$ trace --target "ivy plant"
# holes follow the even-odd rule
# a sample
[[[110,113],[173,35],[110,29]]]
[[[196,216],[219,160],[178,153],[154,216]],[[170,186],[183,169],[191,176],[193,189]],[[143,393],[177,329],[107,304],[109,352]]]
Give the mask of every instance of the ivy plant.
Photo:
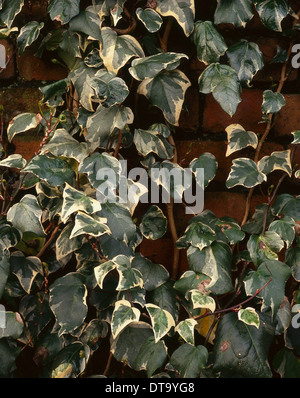
[[[286,104],[282,93],[294,44],[299,36],[299,16],[287,0],[220,0],[211,2],[211,10],[206,20],[199,19],[194,0],[91,0],[48,0],[44,21],[18,19],[25,0],[1,0],[0,5],[1,34],[14,40],[19,55],[34,48],[36,58],[48,50],[54,60],[65,67],[66,78],[39,86],[42,96],[37,113],[22,113],[13,118],[5,128],[8,145],[20,134],[37,134],[42,136],[40,148],[29,161],[16,153],[10,153],[4,140],[1,159],[0,278],[1,322],[0,327],[0,377],[32,376],[53,378],[96,377],[248,377],[300,377],[299,329],[295,327],[296,305],[300,303],[300,241],[299,236],[300,196],[279,191],[283,180],[300,178],[294,163],[294,154],[300,142],[299,126],[295,126],[289,148],[260,156],[277,114]],[[230,117],[236,113],[243,87],[251,87],[254,76],[264,68],[264,58],[258,46],[242,33],[254,14],[275,37],[289,38],[291,44],[284,57],[276,57],[282,68],[281,80],[263,92],[261,118],[266,130],[260,135],[234,123],[227,125],[227,156],[248,148],[252,155],[248,157],[236,157],[225,182],[229,193],[239,189],[248,197],[242,223],[228,216],[218,217],[208,209],[193,215],[182,234],[177,233],[174,205],[180,187],[159,180],[160,189],[170,192],[170,202],[147,200],[140,206],[144,192],[136,176],[123,173],[125,160],[130,170],[138,166],[145,172],[140,178],[152,179],[156,169],[184,171],[177,158],[176,135],[187,92],[192,84],[186,65],[193,53],[204,66],[197,83],[199,97],[210,94]],[[141,253],[143,239],[158,241],[170,233],[173,243],[173,269],[155,262]],[[208,189],[218,170],[218,160],[210,153],[202,153],[188,165],[192,177],[197,180],[199,169],[204,171],[203,188]],[[266,200],[250,214],[251,199],[255,188],[266,192]],[[220,28],[220,24],[230,24],[239,31],[239,38],[229,40]],[[179,274],[179,251],[186,251],[189,269]],[[135,187],[135,195],[127,200],[120,200],[123,187]],[[100,200],[99,193],[105,184],[107,196],[118,200]],[[116,176],[116,180],[104,178],[104,171]],[[271,178],[275,171],[280,174],[276,185]],[[149,121],[142,118],[146,107]],[[172,34],[181,40],[172,41]]]

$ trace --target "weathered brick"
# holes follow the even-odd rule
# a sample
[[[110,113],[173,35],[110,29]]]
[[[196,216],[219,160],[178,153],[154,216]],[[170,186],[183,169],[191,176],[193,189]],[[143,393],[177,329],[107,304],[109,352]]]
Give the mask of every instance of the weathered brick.
[[[22,157],[28,161],[29,160],[37,153],[40,147],[43,138],[41,134],[39,134],[36,132],[27,132],[25,133],[19,134],[14,137],[12,141],[12,143],[14,146],[14,153],[22,155]]]
[[[14,51],[14,47],[8,40],[4,39],[0,40],[0,46],[3,46],[5,50],[4,51],[6,56],[5,59],[6,66],[2,70],[0,67],[0,80],[9,79],[13,78],[15,75],[15,62]]]
[[[276,137],[292,135],[290,133],[296,130],[300,130],[300,94],[285,94],[284,96],[286,101],[286,105],[282,107],[275,120],[274,133]]]

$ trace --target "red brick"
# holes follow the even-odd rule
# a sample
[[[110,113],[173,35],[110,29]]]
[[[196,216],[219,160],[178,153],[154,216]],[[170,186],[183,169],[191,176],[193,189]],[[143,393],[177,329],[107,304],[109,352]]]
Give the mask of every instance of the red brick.
[[[284,96],[286,101],[286,105],[282,107],[275,120],[274,133],[276,137],[292,135],[290,133],[296,130],[300,130],[300,94],[285,94]]]
[[[14,153],[22,155],[22,157],[28,161],[29,160],[37,153],[40,147],[43,137],[39,134],[35,132],[29,133],[31,132],[28,132],[23,134],[19,134],[12,139],[12,144],[13,144],[15,148]]]
[[[203,130],[209,132],[217,133],[222,132],[231,124],[236,123],[241,124],[246,130],[255,132],[256,133],[263,133],[265,129],[265,123],[260,123],[262,119],[262,114],[261,109],[263,98],[263,91],[255,89],[243,89],[241,96],[242,101],[241,101],[238,106],[235,114],[231,117],[223,110],[217,101],[213,98],[212,94],[205,95],[205,105],[203,115]]]
[[[7,40],[3,39],[1,40],[0,41],[0,45],[4,46],[5,47],[6,57],[6,66],[4,69],[0,69],[0,80],[9,79],[14,77],[15,73],[15,63],[14,50],[14,46]]]

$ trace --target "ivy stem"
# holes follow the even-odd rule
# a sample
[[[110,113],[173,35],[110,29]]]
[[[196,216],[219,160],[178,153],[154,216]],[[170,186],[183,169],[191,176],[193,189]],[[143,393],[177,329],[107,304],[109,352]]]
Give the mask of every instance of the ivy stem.
[[[59,231],[60,227],[60,225],[57,225],[54,230],[53,230],[51,235],[47,242],[45,244],[41,249],[37,255],[35,256],[39,258],[44,254],[47,249],[51,244],[55,238],[58,231]]]

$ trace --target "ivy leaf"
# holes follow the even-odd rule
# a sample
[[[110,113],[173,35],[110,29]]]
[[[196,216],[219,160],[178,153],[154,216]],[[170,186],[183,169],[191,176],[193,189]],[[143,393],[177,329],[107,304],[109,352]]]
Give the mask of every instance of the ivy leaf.
[[[250,307],[248,307],[244,309],[240,309],[238,312],[238,319],[248,325],[252,325],[259,329],[260,325],[260,320],[258,315],[254,308]]]
[[[31,232],[37,235],[37,236],[44,237],[45,235],[44,229],[41,222],[42,215],[42,211],[39,205],[35,196],[30,194],[27,194],[17,203],[10,208],[7,214],[7,221],[11,222],[14,227],[23,233],[27,232]]]
[[[192,318],[189,318],[182,321],[175,327],[174,331],[178,333],[187,343],[193,346],[195,345],[194,336],[194,329],[197,324],[196,320]]]
[[[285,285],[291,274],[291,270],[289,266],[279,261],[273,260],[267,260],[259,265],[256,271],[250,271],[248,275],[244,279],[245,290],[247,295],[250,296],[256,293],[259,289],[264,288],[257,296],[263,299],[262,307],[262,311],[266,308],[271,308],[273,320],[276,315],[278,310],[284,299],[285,293]],[[264,286],[270,279],[272,278],[271,282]]]
[[[229,59],[230,66],[236,71],[239,79],[242,84],[251,87],[251,82],[256,73],[263,68],[264,62],[263,55],[259,48],[257,44],[243,39],[229,47],[227,51],[227,55]]]
[[[167,230],[167,219],[160,208],[156,205],[152,205],[145,213],[142,218],[141,223],[139,227],[142,234],[148,239],[154,240],[162,238],[165,234]]]
[[[237,124],[230,124],[226,129],[228,143],[226,152],[226,156],[230,156],[233,153],[249,146],[256,148],[258,144],[258,140],[257,135],[253,132],[245,130],[241,125]]]
[[[27,162],[20,154],[13,154],[11,155],[10,155],[6,158],[0,161],[0,167],[6,167],[13,168],[22,169],[26,166]]]
[[[0,225],[0,252],[6,249],[16,246],[21,239],[21,235],[19,231],[8,223],[6,223],[3,219]]]
[[[22,133],[35,128],[40,124],[42,120],[42,116],[40,114],[30,113],[21,113],[14,118],[10,121],[7,130],[7,134],[9,142],[11,142],[15,135]]]
[[[85,371],[90,354],[90,350],[88,346],[79,341],[75,341],[61,349],[54,358],[50,366],[49,377],[54,378],[71,378],[78,377]]]
[[[93,39],[101,41],[101,35],[100,24],[101,22],[99,16],[93,6],[90,6],[83,10],[70,21],[69,27],[71,31],[76,32],[81,32],[87,35],[89,39]]]
[[[185,343],[175,350],[172,355],[170,359],[170,363],[178,372],[180,378],[198,378],[200,374],[201,370],[205,369],[208,359],[208,353],[207,348],[201,345],[195,346]]]
[[[141,274],[143,279],[144,287],[147,291],[151,291],[157,288],[165,283],[169,278],[169,273],[163,265],[154,263],[150,260],[137,252],[132,260],[132,267],[138,270]]]
[[[201,177],[198,175],[197,168],[200,169],[204,169],[204,188],[203,186],[204,190],[208,185],[214,178],[216,174],[218,166],[218,163],[215,156],[210,153],[206,152],[202,154],[199,157],[194,159],[190,162],[189,167],[195,174],[197,181],[201,181]]]
[[[174,147],[169,143],[167,139],[160,135],[159,131],[151,130],[135,129],[133,141],[139,153],[145,156],[149,155],[150,153],[154,153],[158,155],[162,159],[171,159],[174,154]]]
[[[268,174],[274,171],[275,170],[281,170],[285,172],[291,177],[292,173],[292,168],[290,154],[291,150],[288,150],[284,151],[277,151],[273,152],[270,156],[265,156],[261,159],[260,160],[257,165],[259,170],[264,174]]]
[[[227,188],[232,188],[238,185],[243,186],[247,188],[251,188],[262,183],[268,179],[265,174],[258,170],[257,164],[252,160],[248,158],[239,158],[233,160],[233,164],[229,175],[226,181]]]
[[[121,300],[116,302],[114,306],[114,310],[112,316],[111,325],[112,337],[115,339],[120,332],[130,323],[133,322],[138,321],[140,316],[140,312],[138,309],[131,306],[130,302],[125,300]]]
[[[193,34],[193,40],[196,46],[197,50],[197,56],[200,61],[207,64],[218,62],[220,57],[224,55],[228,47],[222,35],[216,29],[211,21],[196,21]]]
[[[154,333],[154,337],[156,343],[161,339],[169,332],[172,327],[175,327],[175,323],[174,319],[171,314],[167,311],[153,304],[150,303],[145,305],[146,308],[150,316],[151,321]]]
[[[296,379],[300,377],[300,361],[298,357],[290,350],[284,347],[278,352],[277,353],[274,358],[273,365],[275,370],[280,376],[282,378]]]
[[[114,24],[115,27],[121,18],[122,20],[123,7],[124,9],[124,4],[126,0],[116,0],[114,7],[110,10],[110,13],[112,17]]]
[[[160,28],[163,23],[163,21],[159,14],[154,10],[151,8],[147,8],[143,9],[139,6],[136,10],[136,14],[139,20],[143,23],[147,30],[151,33],[156,33]]]
[[[54,187],[63,185],[65,183],[72,184],[75,179],[75,173],[69,164],[65,161],[61,159],[57,158],[52,158],[45,155],[38,155],[31,159],[31,160],[22,171],[32,173],[41,179],[45,181],[50,185]]]
[[[56,257],[57,261],[59,261],[64,260],[64,259],[75,251],[81,248],[83,244],[83,241],[84,237],[80,236],[71,239],[70,236],[74,226],[73,222],[72,222],[68,224],[67,224],[62,231],[58,237],[55,244],[56,253]]]
[[[139,43],[133,36],[127,35],[118,35],[114,30],[108,27],[103,27],[101,31],[102,40],[100,50],[100,55],[107,70],[115,72],[117,74],[120,68],[122,68],[132,57],[136,57],[143,58],[145,55],[143,50]]]
[[[240,93],[241,89],[239,81],[237,74],[234,69],[227,65],[222,65],[218,63],[213,63],[206,68],[202,73],[199,78],[198,83],[199,87],[199,91],[205,94],[211,93],[215,99],[220,105],[223,110],[232,117],[235,113],[238,105],[241,101]]]
[[[50,142],[43,146],[41,153],[42,154],[49,152],[54,155],[58,157],[70,158],[74,159],[78,162],[81,162],[89,155],[88,146],[85,142],[79,142],[75,139],[64,129],[57,129],[51,139]]]
[[[61,217],[62,222],[65,223],[72,213],[79,211],[83,211],[89,214],[95,213],[101,210],[101,204],[96,200],[87,196],[85,193],[74,188],[67,183],[63,192],[63,201]]]
[[[138,86],[138,94],[146,96],[153,106],[155,106],[161,109],[166,119],[172,126],[179,126],[179,120],[184,100],[186,90],[191,86],[190,81],[182,71],[176,69],[169,71],[163,71],[158,74],[154,78],[146,79]]]
[[[214,241],[216,237],[215,232],[211,227],[199,221],[197,222],[192,222],[186,229],[183,236],[175,243],[178,248],[191,246],[197,248],[201,250],[206,247],[211,245]]]
[[[299,144],[300,142],[300,130],[296,130],[298,131],[294,131],[290,134],[292,134],[294,138],[292,142],[292,144]]]
[[[269,29],[281,32],[282,30],[282,24],[281,26],[282,20],[290,13],[290,8],[286,0],[254,0],[255,7],[262,21],[265,25]]]
[[[216,222],[216,226],[220,228],[222,233],[226,236],[227,239],[229,244],[235,244],[240,241],[244,239],[245,235],[245,234],[241,229],[240,225],[233,219],[225,216],[226,217],[222,217]]]
[[[60,327],[59,336],[64,334],[71,333],[82,324],[87,315],[87,305],[86,303],[87,289],[83,282],[80,274],[73,272],[57,279],[50,287],[50,299],[49,301],[51,309],[55,316],[56,320]]]
[[[214,341],[213,358],[214,363],[213,368],[216,372],[223,371],[230,375],[244,377],[271,378],[272,374],[268,360],[269,349],[274,335],[274,329],[266,315],[260,314],[260,329],[248,325],[243,322],[239,321],[236,313],[230,312],[222,317],[217,327],[216,336]]]
[[[48,10],[50,17],[52,20],[61,22],[63,25],[69,23],[71,19],[79,14],[80,10],[80,0],[50,0],[48,7]]]
[[[277,233],[286,244],[287,248],[289,248],[292,244],[295,237],[295,222],[291,217],[285,216],[284,217],[278,220],[273,221],[270,225],[269,227],[269,231],[273,231]]]
[[[11,0],[10,2],[6,1],[4,2],[0,11],[0,19],[9,29],[11,28],[15,18],[17,14],[19,14],[22,9],[24,5],[24,0]]]
[[[257,235],[252,234],[249,239],[247,243],[247,247],[249,251],[251,257],[255,265],[258,265],[263,262],[267,260],[278,260],[278,254],[284,247],[284,243],[279,234],[271,230],[272,231],[267,231],[263,234]]]
[[[5,314],[5,323],[6,323],[4,328],[0,327],[0,339],[10,337],[14,339],[17,339],[22,335],[24,327],[24,324],[20,315],[18,312],[6,311]]]
[[[279,195],[278,195],[272,207],[275,215],[278,216],[283,215],[288,216],[292,218],[296,221],[300,221],[300,195],[299,195],[295,197],[293,195],[287,194],[281,194]]]
[[[195,271],[189,270],[185,272],[184,272],[178,280],[174,282],[174,287],[177,291],[188,299],[188,292],[194,289],[195,289],[206,294],[209,292],[206,290],[206,286],[210,283],[210,278],[206,275],[194,272]]]
[[[165,53],[160,53],[146,57],[133,60],[129,69],[130,74],[137,80],[141,81],[143,80],[152,78],[159,74],[162,70],[170,71],[176,69],[179,65],[182,58],[188,58],[185,54],[181,53],[167,52],[163,52]]]
[[[192,246],[187,249],[188,262],[191,270],[197,273],[206,275],[211,279],[209,284],[206,285],[205,289],[212,292],[214,294],[221,294],[226,293],[232,290],[233,286],[232,284],[231,271],[232,253],[230,247],[226,243],[219,241],[215,241],[211,245],[200,250],[197,248]]]
[[[280,93],[277,93],[270,90],[265,90],[263,93],[263,97],[262,112],[266,114],[273,114],[279,112],[280,110],[286,103],[284,96]]]
[[[245,27],[247,22],[254,16],[253,9],[252,0],[218,0],[217,8],[216,8],[214,16],[214,23],[217,24],[230,23],[237,27]]]
[[[42,28],[44,27],[44,23],[42,22],[40,23],[36,21],[31,21],[21,28],[20,33],[17,38],[17,43],[20,55],[24,53],[25,48],[31,45],[38,37]]]
[[[158,341],[157,344],[152,336],[143,343],[136,358],[134,368],[137,370],[145,370],[148,378],[152,376],[154,372],[164,364],[166,360],[167,356],[167,349],[165,343],[162,341]]]
[[[214,299],[208,295],[202,292],[197,289],[194,289],[189,292],[193,306],[194,309],[201,308],[209,309],[212,312],[214,312],[216,308],[216,304]]]
[[[285,256],[285,263],[291,268],[292,274],[292,275],[297,282],[299,282],[300,280],[300,247],[296,246],[298,247],[291,247],[286,251]],[[1,293],[0,296],[1,298]]]
[[[10,273],[10,266],[9,257],[10,259],[9,251],[6,249],[2,249],[0,252],[0,299],[1,299],[3,294],[8,277]]]
[[[99,217],[95,215],[89,215],[80,211],[78,211],[75,217],[75,222],[74,227],[70,235],[70,239],[74,238],[80,235],[85,235],[87,234],[94,237],[98,237],[104,234],[110,234],[110,230],[106,224],[106,219]]]
[[[11,271],[18,279],[20,284],[27,294],[30,294],[31,288],[34,280],[38,274],[43,275],[44,273],[42,264],[39,258],[31,256],[27,257],[26,258],[22,252],[16,252],[11,255],[10,260],[10,265]]]
[[[157,0],[157,4],[156,11],[164,17],[174,17],[178,23],[182,28],[186,36],[188,36],[192,33],[194,26],[195,10],[194,1],[190,0]]]

